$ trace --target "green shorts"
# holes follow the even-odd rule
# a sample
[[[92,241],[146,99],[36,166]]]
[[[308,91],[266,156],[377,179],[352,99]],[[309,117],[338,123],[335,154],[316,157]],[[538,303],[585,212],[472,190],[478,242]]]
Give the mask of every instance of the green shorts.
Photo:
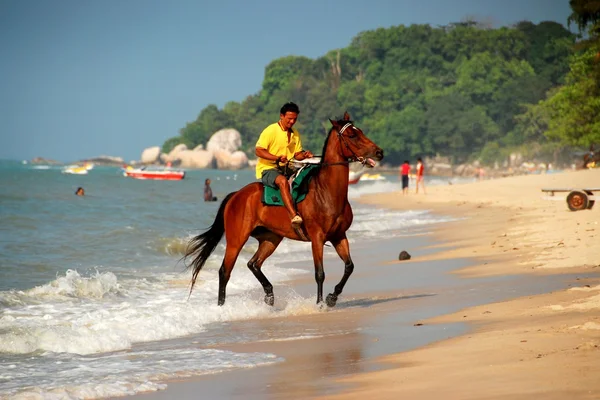
[[[275,182],[276,178],[280,175],[284,174],[280,171],[276,169],[269,169],[264,171],[263,172],[261,178],[262,183],[267,186],[278,189],[278,187]]]

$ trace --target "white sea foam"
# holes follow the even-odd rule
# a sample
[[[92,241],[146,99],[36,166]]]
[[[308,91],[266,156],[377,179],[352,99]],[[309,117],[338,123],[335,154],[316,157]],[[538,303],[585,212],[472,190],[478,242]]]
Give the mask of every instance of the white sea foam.
[[[0,352],[24,354],[42,350],[58,353],[90,354],[128,349],[135,343],[175,338],[203,331],[206,324],[218,321],[238,320],[252,318],[269,317],[273,312],[269,306],[257,307],[256,301],[246,301],[250,291],[263,295],[262,290],[255,278],[244,266],[238,266],[228,286],[228,304],[224,307],[217,307],[218,274],[215,268],[209,268],[201,274],[198,284],[188,301],[187,294],[188,275],[172,275],[164,274],[153,279],[132,279],[119,282],[113,273],[98,274],[89,278],[82,277],[75,271],[68,271],[65,275],[48,284],[21,293],[5,292],[3,302],[15,305],[4,310],[0,318]],[[278,282],[304,272],[296,269],[272,267],[268,274],[272,282]],[[291,309],[285,312],[294,313],[298,311]]]
[[[53,355],[47,356],[43,364],[36,359],[27,359],[19,363],[18,367],[0,361],[3,371],[0,377],[0,382],[5,382],[0,393],[0,398],[21,399],[76,399],[121,396],[164,389],[167,385],[159,382],[163,381],[219,372],[235,368],[249,368],[283,361],[274,355],[262,353],[236,353],[216,349],[180,348],[170,348],[151,351],[121,352],[101,356],[103,357]]]

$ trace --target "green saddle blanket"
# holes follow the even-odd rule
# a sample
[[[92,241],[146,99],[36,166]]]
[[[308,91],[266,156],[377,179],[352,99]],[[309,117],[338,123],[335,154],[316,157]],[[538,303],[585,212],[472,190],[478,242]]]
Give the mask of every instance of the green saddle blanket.
[[[308,164],[299,171],[293,181],[291,187],[291,192],[294,203],[298,203],[304,200],[308,191],[308,184],[311,178],[318,170],[319,164]],[[284,205],[282,200],[280,191],[279,189],[263,185],[264,186],[263,197],[263,203],[267,205],[283,206]]]

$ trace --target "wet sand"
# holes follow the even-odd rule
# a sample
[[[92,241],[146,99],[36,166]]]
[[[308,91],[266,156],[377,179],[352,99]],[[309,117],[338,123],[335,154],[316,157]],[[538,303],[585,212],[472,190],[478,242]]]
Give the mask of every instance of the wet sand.
[[[407,209],[426,209],[441,215],[452,215],[460,220],[424,228],[432,235],[386,240],[366,248],[357,243],[351,248],[356,268],[336,308],[312,315],[230,323],[225,328],[244,332],[248,340],[243,343],[227,343],[227,339],[204,341],[201,335],[196,340],[214,343],[211,347],[247,352],[270,352],[285,360],[269,366],[205,376],[187,382],[169,382],[166,391],[137,395],[141,398],[217,398],[221,399],[330,398],[454,398],[458,399],[529,398],[537,394],[546,398],[599,398],[600,345],[599,213],[597,209],[569,213],[564,203],[540,200],[540,187],[564,185],[592,185],[600,180],[600,170],[501,179],[470,184],[428,188],[428,195],[394,193],[361,198],[374,206]],[[330,291],[341,275],[341,261],[329,258],[326,262],[326,291]],[[295,292],[314,297],[315,283],[307,279],[292,283]],[[408,261],[396,261],[399,251],[406,250],[414,257]],[[280,341],[284,337],[312,336],[316,338]]]

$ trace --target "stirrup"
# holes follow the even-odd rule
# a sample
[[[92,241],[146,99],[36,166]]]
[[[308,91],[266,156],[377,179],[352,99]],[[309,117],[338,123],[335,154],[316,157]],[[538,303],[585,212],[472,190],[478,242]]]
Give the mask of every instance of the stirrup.
[[[291,224],[295,226],[300,226],[303,222],[303,220],[299,214],[296,214],[291,220]]]

